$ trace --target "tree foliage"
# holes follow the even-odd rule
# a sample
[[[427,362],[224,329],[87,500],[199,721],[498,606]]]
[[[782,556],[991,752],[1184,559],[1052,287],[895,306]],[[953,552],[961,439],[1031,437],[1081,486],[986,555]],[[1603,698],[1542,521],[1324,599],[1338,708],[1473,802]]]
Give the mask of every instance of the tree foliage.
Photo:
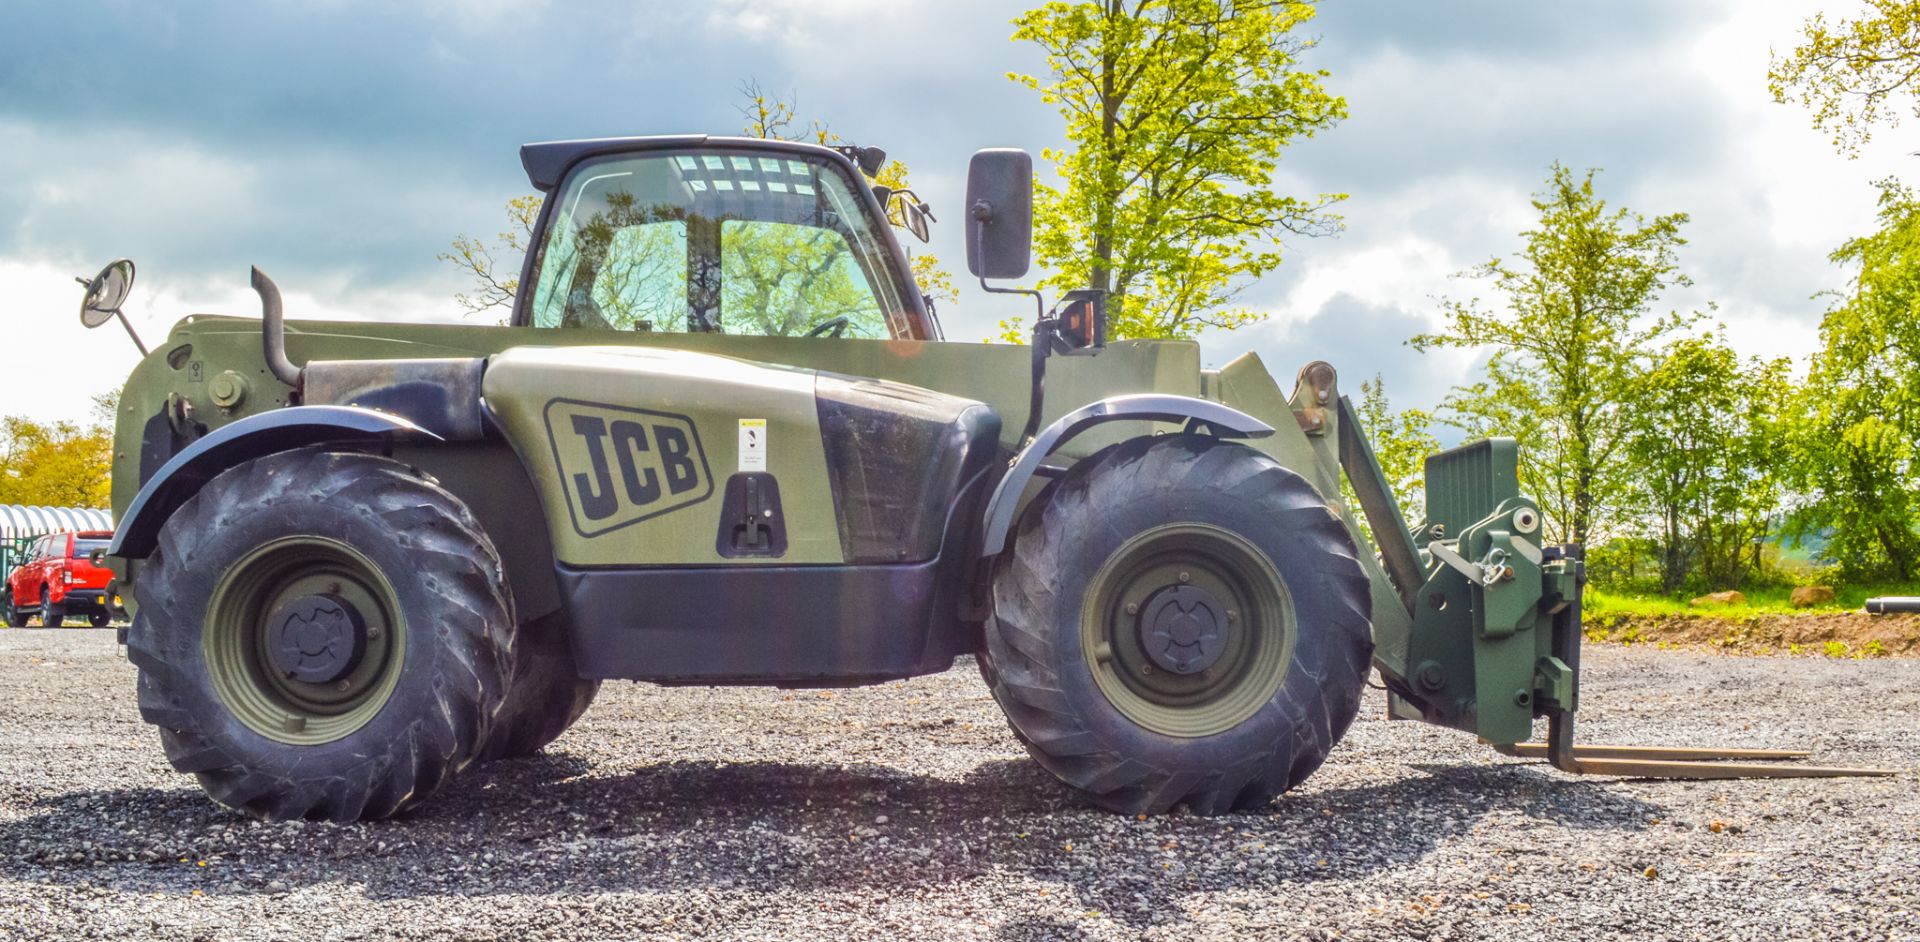
[[[1110,290],[1110,334],[1115,337],[1186,337],[1204,328],[1233,329],[1259,318],[1259,312],[1232,303],[1243,286],[1281,264],[1280,235],[1323,235],[1339,228],[1329,209],[1343,194],[1303,198],[1278,194],[1272,180],[1284,148],[1345,118],[1346,103],[1322,87],[1326,72],[1301,68],[1300,56],[1315,44],[1299,32],[1315,13],[1310,3],[1243,0],[1085,0],[1047,3],[1016,18],[1014,39],[1039,45],[1051,70],[1045,78],[1011,73],[1011,80],[1036,91],[1066,119],[1067,149],[1042,151],[1064,183],[1036,185],[1037,260],[1055,273],[1044,284],[1061,289],[1092,287]]]
[[[1663,591],[1670,592],[1690,583],[1699,588],[1740,586],[1760,565],[1754,541],[1768,535],[1783,493],[1784,465],[1779,456],[1785,403],[1792,385],[1787,359],[1741,363],[1735,352],[1718,337],[1686,336],[1670,342],[1641,379],[1631,409],[1626,451],[1632,469],[1628,478],[1631,509],[1649,524]]]
[[[93,420],[87,424],[64,421],[45,423],[22,416],[0,417],[0,503],[63,507],[102,508],[109,506],[113,432],[111,427],[115,395],[96,396]]]
[[[450,263],[467,275],[473,285],[470,291],[456,294],[455,299],[468,314],[478,314],[494,308],[509,308],[519,287],[518,262],[528,250],[542,200],[537,193],[510,199],[505,207],[508,225],[490,242],[463,234],[455,238],[449,251],[440,253],[437,259]],[[501,268],[499,258],[507,261],[507,268]]]
[[[1802,43],[1786,56],[1772,56],[1768,76],[1769,89],[1777,102],[1797,102],[1811,110],[1814,127],[1829,134],[1836,149],[1853,156],[1871,139],[1875,125],[1897,127],[1903,112],[1920,110],[1920,0],[1868,0],[1872,15],[1830,23],[1824,14],[1816,13],[1803,23]]]
[[[1525,245],[1515,259],[1495,258],[1465,274],[1488,283],[1503,300],[1495,307],[1477,299],[1444,301],[1445,329],[1413,338],[1416,348],[1458,347],[1490,350],[1485,380],[1456,390],[1442,403],[1452,422],[1476,434],[1510,435],[1526,443],[1521,471],[1524,489],[1541,501],[1552,538],[1583,543],[1623,508],[1628,476],[1622,464],[1636,385],[1663,340],[1691,323],[1691,317],[1652,314],[1654,302],[1666,288],[1690,283],[1676,263],[1684,212],[1649,219],[1624,208],[1610,210],[1593,188],[1595,170],[1581,175],[1555,163],[1544,190],[1531,201],[1540,218],[1536,228],[1521,234]]]
[[[1920,453],[1920,317],[1920,194],[1899,182],[1882,182],[1878,232],[1848,241],[1832,254],[1834,262],[1858,267],[1850,292],[1839,296],[1823,317],[1821,350],[1813,359],[1800,407],[1796,485],[1807,498],[1793,519],[1799,532],[1828,531],[1828,553],[1849,577],[1891,576],[1905,580],[1920,572]]]

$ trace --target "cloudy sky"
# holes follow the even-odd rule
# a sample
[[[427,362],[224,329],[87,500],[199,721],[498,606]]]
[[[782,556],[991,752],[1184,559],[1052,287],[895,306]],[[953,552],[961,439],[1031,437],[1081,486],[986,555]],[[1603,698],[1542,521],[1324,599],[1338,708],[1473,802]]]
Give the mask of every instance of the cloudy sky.
[[[254,313],[246,268],[258,263],[287,291],[290,316],[458,320],[459,275],[434,257],[455,234],[497,232],[504,200],[529,191],[516,159],[520,142],[560,138],[739,129],[737,86],[746,78],[795,96],[804,114],[909,162],[916,187],[941,217],[933,250],[959,265],[958,208],[967,157],[978,147],[1059,145],[1060,119],[1002,75],[1045,67],[1034,49],[1007,41],[1020,0],[714,0],[703,5],[647,0],[428,0],[406,5],[342,0],[127,3],[114,0],[12,0],[0,49],[0,413],[83,417],[88,395],[117,386],[135,357],[126,338],[78,326],[76,276],[124,254],[141,266],[129,314],[150,339],[188,312]],[[1344,235],[1291,242],[1282,270],[1244,293],[1269,319],[1236,334],[1203,338],[1209,363],[1253,347],[1283,377],[1310,359],[1330,359],[1350,380],[1381,372],[1398,405],[1431,405],[1474,369],[1472,354],[1416,354],[1402,341],[1436,321],[1437,297],[1470,295],[1475,286],[1451,275],[1513,249],[1550,162],[1604,168],[1599,187],[1610,201],[1648,213],[1690,212],[1682,263],[1698,284],[1662,304],[1692,310],[1714,301],[1735,345],[1748,354],[1804,356],[1813,346],[1823,302],[1810,296],[1845,283],[1825,255],[1842,240],[1872,228],[1873,179],[1915,169],[1900,131],[1855,161],[1836,156],[1798,108],[1771,104],[1763,81],[1770,47],[1788,48],[1815,2],[1620,0],[1604,4],[1323,0],[1310,61],[1349,102],[1351,120],[1289,152],[1279,182],[1292,193],[1349,192]],[[971,290],[942,314],[953,339],[978,340],[1018,306]],[[1823,5],[1850,17],[1863,5],[1852,0]]]

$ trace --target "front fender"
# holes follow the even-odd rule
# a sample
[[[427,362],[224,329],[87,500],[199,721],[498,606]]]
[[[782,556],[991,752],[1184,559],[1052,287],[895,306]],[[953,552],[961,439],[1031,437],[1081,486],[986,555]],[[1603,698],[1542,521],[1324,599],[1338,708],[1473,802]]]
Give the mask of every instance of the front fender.
[[[326,442],[369,442],[417,439],[439,441],[440,437],[402,418],[360,407],[323,405],[281,408],[237,420],[199,438],[172,458],[147,480],[120,520],[107,555],[130,559],[148,557],[166,520],[210,479],[233,466],[260,456]]]
[[[1023,448],[996,487],[987,507],[980,556],[991,557],[1002,552],[1023,492],[1046,458],[1068,440],[1097,425],[1117,421],[1187,422],[1190,427],[1207,427],[1223,438],[1261,438],[1274,434],[1274,428],[1248,414],[1216,402],[1184,396],[1160,394],[1137,394],[1112,397],[1083,406],[1065,415],[1043,429]]]

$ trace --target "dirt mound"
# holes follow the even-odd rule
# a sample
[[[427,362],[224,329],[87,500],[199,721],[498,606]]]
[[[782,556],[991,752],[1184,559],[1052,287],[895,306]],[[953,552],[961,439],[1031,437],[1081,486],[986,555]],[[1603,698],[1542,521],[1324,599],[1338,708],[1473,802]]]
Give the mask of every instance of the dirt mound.
[[[1585,619],[1588,640],[1630,643],[1664,643],[1726,649],[1749,653],[1803,653],[1837,656],[1920,656],[1920,614],[1873,616],[1857,612],[1810,614],[1765,614],[1740,617],[1679,615],[1647,616],[1620,614],[1591,616]],[[1831,642],[1845,647],[1829,648]]]

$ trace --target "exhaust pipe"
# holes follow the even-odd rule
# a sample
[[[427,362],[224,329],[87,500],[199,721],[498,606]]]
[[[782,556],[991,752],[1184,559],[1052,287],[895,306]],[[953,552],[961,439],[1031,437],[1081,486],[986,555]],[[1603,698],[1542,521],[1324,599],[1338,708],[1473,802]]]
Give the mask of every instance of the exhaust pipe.
[[[263,354],[267,367],[273,376],[298,391],[302,384],[302,371],[293,365],[286,353],[284,319],[280,293],[273,281],[256,267],[251,268],[251,284],[261,298],[263,328],[262,332]]]

